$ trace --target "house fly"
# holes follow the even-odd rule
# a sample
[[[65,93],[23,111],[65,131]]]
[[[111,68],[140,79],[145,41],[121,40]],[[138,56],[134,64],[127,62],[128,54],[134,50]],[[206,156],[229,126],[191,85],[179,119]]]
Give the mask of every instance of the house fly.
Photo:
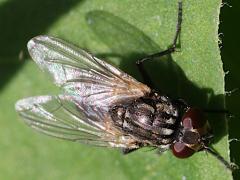
[[[170,149],[176,157],[183,158],[189,157],[199,151],[206,151],[213,155],[223,163],[227,168],[231,170],[236,168],[236,166],[228,162],[211,148],[209,146],[209,142],[212,137],[209,124],[207,120],[204,116],[204,112],[198,108],[192,107],[182,100],[178,99],[173,99],[154,90],[117,68],[81,49],[60,39],[48,36],[37,36],[29,41],[27,47],[32,58],[42,70],[48,73],[53,79],[55,84],[61,87],[64,93],[54,96],[42,96],[32,97],[20,100],[16,104],[16,110],[28,125],[34,129],[48,135],[67,140],[98,146],[120,148],[126,154],[143,147],[153,147],[163,151]],[[143,61],[150,60],[155,57],[160,57],[174,52],[181,28],[182,16],[182,3],[179,1],[178,20],[176,33],[171,47],[164,51],[149,56],[137,62],[138,67],[146,83],[150,82],[143,65]]]

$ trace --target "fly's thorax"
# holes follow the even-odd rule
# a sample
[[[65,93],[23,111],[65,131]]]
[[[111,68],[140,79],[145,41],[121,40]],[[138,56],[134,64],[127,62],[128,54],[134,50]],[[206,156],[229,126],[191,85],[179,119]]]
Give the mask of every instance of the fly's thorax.
[[[150,105],[143,102],[138,102],[131,106],[130,106],[126,109],[125,118],[126,119],[130,119],[134,121],[141,126],[152,126],[154,119],[154,112],[155,112],[154,108]]]
[[[210,127],[208,122],[204,115],[204,114],[200,109],[196,108],[189,108],[184,114],[180,123],[180,127],[174,143],[172,144],[172,148],[173,154],[177,157],[181,158],[185,158],[189,157],[194,154],[194,153],[203,149],[209,141],[211,137],[210,133]]]
[[[173,104],[169,98],[165,96],[160,96],[155,94],[151,97],[146,97],[138,99],[127,105],[117,105],[110,109],[110,113],[113,121],[116,126],[123,131],[135,137],[140,140],[147,141],[149,145],[157,146],[162,145],[169,145],[174,141],[176,130],[178,126],[179,122],[179,112],[178,107]]]

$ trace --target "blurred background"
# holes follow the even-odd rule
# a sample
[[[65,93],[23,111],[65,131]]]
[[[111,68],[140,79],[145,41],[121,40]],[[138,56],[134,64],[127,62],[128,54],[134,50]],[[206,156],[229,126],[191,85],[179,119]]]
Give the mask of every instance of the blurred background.
[[[163,34],[167,34],[171,31],[170,35],[162,36],[160,41],[170,40],[174,33],[176,16],[176,2],[169,2],[164,9],[161,5],[166,1],[147,3],[143,1],[137,1],[124,5],[125,0],[115,6],[113,2],[110,3],[106,0],[97,1],[75,0],[43,0],[39,1],[29,0],[0,0],[0,179],[97,179],[140,179],[156,179],[160,178],[165,179],[184,179],[184,173],[191,177],[199,178],[198,174],[189,175],[189,167],[198,168],[194,162],[203,162],[200,157],[190,160],[188,165],[183,161],[176,161],[169,152],[159,161],[159,157],[153,153],[148,153],[143,150],[124,157],[116,150],[96,148],[54,139],[35,133],[21,122],[14,109],[15,102],[19,99],[30,96],[58,93],[58,90],[30,59],[25,46],[30,38],[40,34],[49,34],[60,37],[99,54],[99,56],[106,57],[105,53],[109,51],[107,33],[89,27],[95,15],[108,17],[105,13],[94,12],[94,9],[111,11],[121,15],[140,27],[147,23],[140,18],[147,18],[149,26],[145,29],[150,37],[160,38],[151,28],[157,29],[161,25]],[[221,54],[224,65],[224,69],[227,73],[226,77],[226,90],[230,91],[240,86],[240,62],[239,57],[240,27],[237,19],[240,15],[240,2],[235,0],[222,7],[219,33],[222,41],[221,48]],[[227,96],[227,107],[235,117],[229,120],[230,139],[240,138],[239,128],[240,124],[240,92],[239,90]],[[156,52],[159,48],[153,41],[139,31],[135,36],[136,38],[143,37],[143,42],[132,41],[134,48],[138,48],[138,54],[133,54],[123,57],[127,59],[140,57],[146,53]],[[231,159],[240,165],[240,158],[239,154],[240,146],[239,141],[231,141]],[[138,32],[132,26],[113,16],[108,16],[123,25],[118,28],[128,27],[129,31]],[[121,44],[115,47],[114,52],[131,51],[131,45]],[[161,22],[158,16],[152,16],[160,11],[171,23]],[[173,175],[172,170],[177,166],[182,175]],[[95,39],[97,33],[104,34],[103,38],[99,40]],[[234,178],[239,179],[240,173],[235,171]],[[118,60],[113,58],[113,62],[119,66]],[[116,39],[112,44],[119,43],[120,39]],[[117,53],[111,56],[121,56]],[[128,65],[121,64],[126,69]],[[164,162],[170,165],[164,167]],[[159,45],[165,47],[166,43]],[[205,174],[205,170],[199,173]],[[94,14],[89,14],[90,10]],[[114,32],[114,28],[109,31]],[[155,25],[158,20],[159,24]]]

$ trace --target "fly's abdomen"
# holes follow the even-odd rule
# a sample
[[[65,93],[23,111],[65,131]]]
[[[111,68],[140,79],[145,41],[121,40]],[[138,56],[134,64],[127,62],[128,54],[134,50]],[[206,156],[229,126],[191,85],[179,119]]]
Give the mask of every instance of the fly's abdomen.
[[[152,145],[154,146],[171,144],[174,140],[176,129],[178,122],[177,118],[178,112],[176,108],[168,101],[162,101],[159,97],[156,101],[156,98],[150,99],[145,103],[144,100],[140,99],[131,103],[127,105],[121,105],[113,107],[110,111],[111,115],[115,125],[120,129],[126,133],[130,134],[140,140],[147,142],[148,145]]]

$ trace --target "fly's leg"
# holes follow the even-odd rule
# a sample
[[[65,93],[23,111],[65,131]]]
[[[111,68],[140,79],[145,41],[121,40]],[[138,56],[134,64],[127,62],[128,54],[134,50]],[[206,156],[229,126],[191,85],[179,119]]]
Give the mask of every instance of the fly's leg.
[[[136,64],[143,78],[144,82],[145,83],[151,87],[153,87],[153,85],[152,81],[151,81],[149,76],[144,67],[143,64],[144,61],[153,60],[153,59],[158,57],[159,58],[163,56],[168,55],[174,52],[175,52],[176,48],[177,40],[179,37],[181,29],[182,19],[182,1],[178,2],[178,19],[176,29],[176,31],[172,45],[166,50],[150,55],[142,59],[137,61]]]
[[[134,149],[126,148],[122,148],[122,152],[125,156],[126,155],[139,149],[140,148],[132,148]]]
[[[204,109],[204,112],[208,113],[212,113],[223,114],[228,114],[226,115],[231,114],[229,110],[225,109]]]
[[[238,165],[231,162],[226,161],[223,157],[219,155],[216,151],[209,147],[208,146],[204,146],[203,150],[204,150],[212,155],[220,161],[225,167],[231,171],[238,170],[239,168],[239,166]]]
[[[221,114],[225,115],[229,118],[235,117],[234,116],[229,110],[225,109],[204,109],[205,114],[206,113],[215,114]]]

